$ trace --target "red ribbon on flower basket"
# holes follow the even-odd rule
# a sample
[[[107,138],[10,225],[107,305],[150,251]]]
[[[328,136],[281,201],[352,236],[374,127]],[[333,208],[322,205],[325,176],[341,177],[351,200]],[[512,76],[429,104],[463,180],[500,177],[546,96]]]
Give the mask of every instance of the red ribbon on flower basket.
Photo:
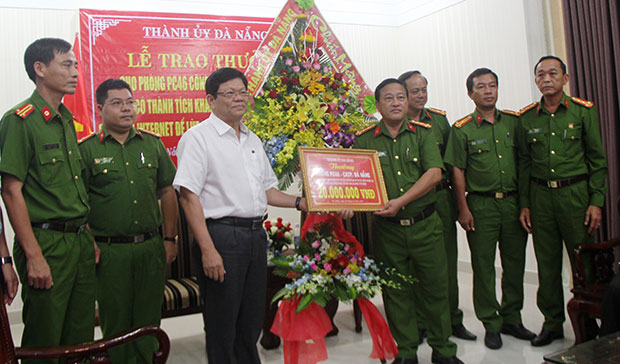
[[[383,317],[375,305],[369,300],[362,298],[357,298],[363,316],[366,321],[373,343],[373,348],[370,357],[374,359],[391,360],[397,356],[398,350],[394,339],[388,326]]]
[[[300,298],[296,298],[291,300],[283,300],[280,304],[272,326],[270,331],[283,338],[283,355],[285,364],[314,364],[318,362],[327,360],[328,357],[324,339],[326,334],[333,329],[330,319],[323,308],[315,303],[312,303],[300,312],[296,313]]]

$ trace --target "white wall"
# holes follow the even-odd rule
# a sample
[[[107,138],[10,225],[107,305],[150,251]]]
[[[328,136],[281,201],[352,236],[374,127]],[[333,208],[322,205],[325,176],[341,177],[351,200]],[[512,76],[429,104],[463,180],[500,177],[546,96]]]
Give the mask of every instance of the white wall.
[[[371,89],[386,77],[396,77],[406,70],[420,69],[429,80],[429,105],[447,110],[451,123],[472,111],[473,104],[466,95],[465,80],[468,74],[477,67],[489,67],[499,75],[500,85],[499,107],[517,110],[539,97],[532,81],[533,62],[548,51],[542,7],[546,1],[529,0],[465,0],[413,22],[397,27],[344,24],[330,24]],[[23,65],[23,51],[31,41],[41,37],[60,37],[72,42],[78,29],[78,10],[27,9],[0,7],[0,38],[6,51],[0,66],[0,72],[4,85],[0,90],[0,111],[5,111],[28,96],[33,91],[33,83],[27,78]],[[469,252],[464,234],[460,230],[459,241],[459,260],[461,269],[469,269]],[[528,249],[526,269],[530,283],[535,283],[535,259],[530,242]],[[270,209],[270,217],[282,216],[295,224],[299,218],[296,212],[283,209]],[[22,308],[19,300],[9,308],[14,319]],[[244,7],[238,7],[233,15],[249,16],[257,15],[245,12]],[[280,9],[272,7],[273,14],[260,13],[261,16],[275,16]],[[7,226],[8,240],[12,242],[12,232]],[[147,11],[157,11],[157,8],[148,7]],[[297,193],[295,185],[290,190]],[[565,271],[565,282],[569,274]]]

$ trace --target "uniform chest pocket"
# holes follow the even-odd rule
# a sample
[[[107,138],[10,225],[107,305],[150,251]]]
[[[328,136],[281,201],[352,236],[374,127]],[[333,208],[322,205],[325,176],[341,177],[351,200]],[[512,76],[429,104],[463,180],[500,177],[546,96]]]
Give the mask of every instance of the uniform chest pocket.
[[[566,141],[572,141],[581,139],[582,135],[582,130],[581,125],[575,125],[574,127],[570,127],[564,130],[563,134],[562,139]]]
[[[491,147],[485,138],[484,140],[480,140],[470,141],[468,144],[468,154],[473,155],[480,154],[491,151]]]
[[[114,184],[119,182],[122,180],[121,169],[118,164],[112,163],[104,163],[100,164],[92,165],[91,171],[91,175],[92,175],[90,183],[92,187],[107,190],[113,186]]]
[[[153,186],[157,186],[157,172],[159,164],[157,159],[152,156],[148,155],[141,155],[140,160],[138,163],[138,172],[142,178],[146,178],[149,184]]]
[[[534,130],[529,130],[527,136],[527,140],[528,144],[539,144],[543,142],[544,138],[544,134],[541,129],[532,129]]]
[[[71,170],[64,154],[61,149],[57,148],[55,149],[51,149],[40,151],[38,155],[41,171],[40,178],[45,185],[51,187],[61,185],[67,183],[69,174],[66,172]]]
[[[391,163],[389,157],[386,152],[378,151],[378,157],[381,166],[383,167],[389,167]],[[384,169],[386,168],[382,168]]]
[[[514,139],[513,138],[511,134],[507,133],[506,138],[504,142],[504,146],[512,148],[515,147]]]

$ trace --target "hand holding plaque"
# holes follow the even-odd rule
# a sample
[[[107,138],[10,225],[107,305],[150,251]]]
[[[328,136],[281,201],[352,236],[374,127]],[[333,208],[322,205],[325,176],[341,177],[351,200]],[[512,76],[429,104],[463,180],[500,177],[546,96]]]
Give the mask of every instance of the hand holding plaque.
[[[309,212],[349,210],[360,211],[378,211],[386,204],[388,200],[377,152],[373,150],[351,149],[340,149],[300,147],[299,154],[305,191]]]

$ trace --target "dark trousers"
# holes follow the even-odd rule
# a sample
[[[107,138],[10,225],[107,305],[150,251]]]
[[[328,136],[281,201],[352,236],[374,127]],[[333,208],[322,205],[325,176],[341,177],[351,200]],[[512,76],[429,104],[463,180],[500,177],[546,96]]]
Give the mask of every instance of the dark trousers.
[[[216,249],[222,258],[226,274],[222,283],[206,277],[202,269],[197,274],[199,284],[204,305],[203,315],[207,340],[207,358],[209,364],[259,364],[260,360],[256,346],[262,327],[265,309],[266,291],[266,234],[262,227],[254,229],[224,224],[213,220],[207,220],[207,227]],[[193,251],[194,266],[202,268],[201,251],[196,245]]]
[[[602,336],[620,331],[620,273],[617,273],[612,280],[609,285],[603,300],[601,316],[601,327],[599,333],[600,336]]]

